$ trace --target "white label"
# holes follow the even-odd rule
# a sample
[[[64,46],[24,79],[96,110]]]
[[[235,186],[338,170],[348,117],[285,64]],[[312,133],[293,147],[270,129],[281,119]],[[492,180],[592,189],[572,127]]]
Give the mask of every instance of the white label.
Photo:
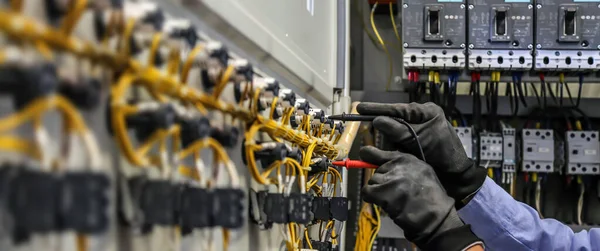
[[[550,152],[550,149],[545,147],[540,147],[539,149],[538,147],[538,152],[542,153],[546,153]]]
[[[597,155],[597,151],[593,149],[587,149],[584,151],[584,155]]]
[[[501,146],[490,146],[490,150],[493,151],[501,151],[501,149],[502,151]]]

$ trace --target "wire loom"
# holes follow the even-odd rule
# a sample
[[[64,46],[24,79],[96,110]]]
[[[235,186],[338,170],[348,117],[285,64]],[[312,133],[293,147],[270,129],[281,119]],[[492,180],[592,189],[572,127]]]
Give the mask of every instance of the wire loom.
[[[222,112],[249,123],[256,121],[263,121],[265,126],[260,129],[274,137],[281,138],[305,148],[309,147],[314,142],[314,152],[333,159],[337,157],[339,151],[333,145],[305,134],[300,134],[290,128],[283,126],[272,120],[266,119],[259,115],[237,107],[235,105],[223,102],[212,96],[200,93],[193,89],[186,86],[172,77],[163,75],[159,70],[153,67],[146,67],[129,57],[98,46],[91,42],[83,41],[72,36],[65,36],[65,32],[61,31],[9,10],[0,9],[0,30],[7,35],[16,40],[27,41],[32,43],[41,42],[57,50],[70,52],[75,55],[112,68],[120,72],[128,71],[137,78],[131,84],[144,86],[154,92],[162,93],[185,102],[194,104],[198,103],[207,108]],[[0,52],[0,61],[4,61],[8,55]],[[118,88],[112,92],[125,91]],[[130,84],[122,84],[123,89]]]

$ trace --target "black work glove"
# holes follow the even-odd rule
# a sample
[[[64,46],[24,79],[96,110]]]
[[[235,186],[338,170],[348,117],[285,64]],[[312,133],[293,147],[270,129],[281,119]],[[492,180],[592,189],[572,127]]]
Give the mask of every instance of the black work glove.
[[[418,156],[419,152],[416,142],[406,126],[389,117],[395,117],[402,118],[412,126],[418,135],[427,163],[433,167],[439,179],[450,197],[454,198],[457,202],[456,206],[459,210],[478,190],[486,179],[486,170],[477,167],[473,161],[468,158],[462,145],[452,126],[446,119],[442,108],[432,103],[418,104],[419,103],[401,104],[360,103],[356,110],[363,115],[380,115],[373,122],[373,126],[387,137],[399,151],[409,153]]]
[[[454,200],[447,195],[439,181],[432,167],[412,155],[393,151],[384,151],[368,146],[361,148],[360,154],[361,160],[380,166],[366,185],[362,190],[364,201],[375,204],[381,207],[405,233],[405,237],[423,250],[461,250],[482,243],[471,231],[469,225],[465,225],[459,218],[454,205]]]

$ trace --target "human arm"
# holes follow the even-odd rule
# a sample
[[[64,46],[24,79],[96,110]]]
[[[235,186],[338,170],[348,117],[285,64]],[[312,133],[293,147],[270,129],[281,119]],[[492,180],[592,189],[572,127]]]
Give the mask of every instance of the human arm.
[[[592,229],[575,233],[566,225],[553,219],[540,219],[536,210],[523,203],[516,201],[492,180],[487,178],[483,185],[468,203],[457,213],[466,224],[470,224],[473,232],[484,241],[485,245],[492,250],[600,250],[600,229]]]
[[[365,201],[380,206],[404,232],[407,239],[417,245],[422,250],[439,250],[456,251],[471,250],[475,251],[477,246],[482,246],[482,242],[472,232],[469,225],[465,225],[460,219],[454,207],[454,200],[446,194],[435,174],[432,167],[412,155],[398,152],[383,151],[373,147],[362,147],[360,154],[362,160],[379,166],[366,186],[361,190]]]

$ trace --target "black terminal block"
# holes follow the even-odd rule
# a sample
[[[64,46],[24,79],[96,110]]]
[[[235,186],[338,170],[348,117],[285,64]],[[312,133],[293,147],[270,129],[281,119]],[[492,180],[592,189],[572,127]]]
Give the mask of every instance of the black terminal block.
[[[300,116],[290,116],[290,126],[293,128],[297,128],[300,124],[301,123]]]
[[[311,176],[319,173],[328,171],[329,166],[330,166],[329,162],[330,162],[328,158],[324,157],[317,159],[315,162],[310,164],[311,169],[308,173],[309,176]]]
[[[77,173],[68,173],[64,175],[62,184],[61,195],[59,206],[59,211],[61,228],[74,230],[79,233],[94,234],[104,232],[108,227],[109,215],[108,217],[109,193],[110,180],[107,175],[98,173],[79,172]]]
[[[279,193],[269,193],[266,198],[266,201],[264,211],[267,216],[268,221],[270,222],[282,224],[285,223],[289,223],[288,212],[288,200],[283,194]]]
[[[266,168],[274,162],[277,161],[283,161],[287,156],[289,152],[287,147],[284,143],[271,142],[267,143],[261,143],[262,149],[254,152],[255,158],[260,161],[263,168]]]
[[[222,145],[225,147],[229,148],[235,146],[238,142],[240,137],[239,136],[240,133],[238,128],[236,127],[229,126],[225,126],[221,129],[222,128],[212,128],[211,133],[211,137],[215,139]]]
[[[309,194],[291,193],[288,198],[289,202],[288,213],[288,218],[290,222],[301,224],[307,224],[312,221],[314,216],[312,212],[312,204],[313,196]]]
[[[149,111],[144,111],[127,117],[126,121],[129,128],[135,128],[136,136],[138,140],[143,141],[147,139],[153,132],[159,129],[167,129],[176,123],[176,113],[173,107],[167,104],[162,106],[155,110]]]
[[[333,219],[335,219],[339,221],[346,221],[348,218],[348,198],[344,197],[332,197],[330,200],[330,213]]]
[[[214,198],[214,194],[205,189],[187,186],[188,187],[183,188],[180,199],[180,225],[184,228],[192,229],[209,227],[213,225],[212,220],[212,214],[213,206],[215,202]]]
[[[8,203],[7,207],[14,221],[13,233],[16,241],[25,241],[31,233],[46,233],[57,229],[59,225],[58,216],[60,189],[60,182],[58,178],[48,173],[38,171],[28,170],[23,167],[15,173],[12,173],[9,183],[6,187],[8,188]]]
[[[198,117],[194,118],[177,119],[181,127],[181,138],[182,144],[184,148],[196,141],[210,136],[211,132],[210,122],[208,118],[204,117]]]
[[[309,240],[311,241],[311,245],[313,248],[313,250],[322,251],[333,251],[332,243],[330,242],[323,242],[315,240]],[[306,247],[309,245],[305,244],[305,248]]]
[[[223,188],[222,188],[212,190],[214,200],[212,206],[212,211],[214,226],[217,226],[229,229],[237,229],[242,227],[244,223],[244,207],[243,203],[244,199],[244,193],[241,189]]]
[[[330,201],[328,197],[315,197],[313,200],[312,207],[312,211],[314,215],[314,219],[316,220],[327,221],[332,219],[332,217],[330,211]]]
[[[223,45],[217,47],[209,49],[209,57],[212,59],[217,61],[223,68],[227,66],[228,64],[229,58],[228,51]],[[208,71],[207,69],[203,69],[201,72],[201,76],[202,84],[206,90],[213,88],[216,84],[209,76]]]
[[[178,219],[179,187],[172,184],[168,181],[160,180],[148,180],[144,185],[139,201],[139,205],[143,215],[143,222],[147,225],[155,225],[172,226],[179,223]]]
[[[141,19],[141,23],[151,25],[154,29],[156,31],[161,31],[163,27],[165,20],[165,18],[164,14],[162,10],[157,8],[157,9],[153,11],[148,13],[142,18]]]
[[[309,102],[305,100],[297,100],[295,106],[295,107],[297,111],[301,111],[305,114],[309,114],[311,108]]]
[[[85,110],[91,110],[95,108],[100,104],[101,98],[101,81],[97,78],[84,78],[82,82],[78,83],[61,83],[58,89],[59,93],[67,98],[79,108]]]
[[[47,63],[26,67],[21,67],[11,66],[0,68],[0,93],[12,94],[15,108],[21,108],[34,99],[54,93],[57,89],[59,84],[56,68],[53,64]]]
[[[317,110],[312,112],[312,115],[314,119],[318,119],[320,123],[325,123],[326,121],[325,112],[322,110]]]
[[[266,85],[266,86],[263,91],[267,91],[272,93],[274,97],[275,96],[279,96],[279,92],[281,88],[279,83],[277,80],[270,78],[269,79],[265,79]]]
[[[266,230],[272,228],[272,222],[268,222],[267,215],[265,212],[265,206],[267,201],[268,191],[259,191],[257,192],[251,189],[249,192],[249,211],[250,219],[254,224],[258,225],[261,230]]]
[[[328,124],[330,128],[334,128],[333,127],[335,123],[333,120],[329,119],[324,119],[324,120],[323,124],[324,122],[327,126]]]
[[[290,92],[285,93],[279,97],[283,100],[283,101],[288,102],[289,106],[294,106],[296,102],[297,98],[295,93],[290,91]]]
[[[170,32],[169,37],[177,39],[181,39],[185,41],[190,48],[193,48],[196,44],[199,39],[196,29],[194,26],[191,25],[186,28],[182,29],[175,29]]]
[[[235,66],[235,71],[237,76],[247,82],[252,82],[253,80],[254,73],[252,64],[246,61],[247,62],[241,63]]]
[[[337,133],[341,134],[343,133],[345,129],[345,125],[344,123],[340,121],[340,123],[339,121],[336,125],[336,129]]]
[[[299,148],[295,147],[288,151],[288,153],[287,157],[290,158],[291,158],[299,162],[300,163],[302,162],[302,158],[303,158],[302,152]]]

